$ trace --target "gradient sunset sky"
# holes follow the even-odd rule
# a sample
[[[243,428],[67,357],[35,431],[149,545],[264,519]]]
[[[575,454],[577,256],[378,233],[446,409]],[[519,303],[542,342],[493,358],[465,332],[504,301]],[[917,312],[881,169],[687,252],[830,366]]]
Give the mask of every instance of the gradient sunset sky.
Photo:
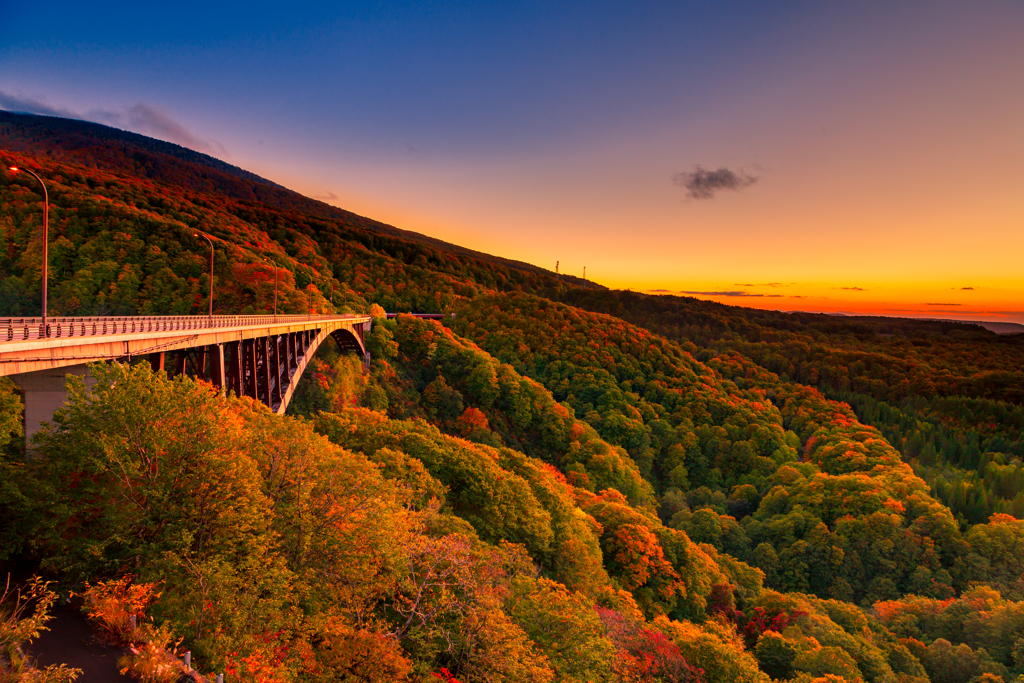
[[[189,146],[342,208],[469,247],[582,276],[611,287],[679,293],[761,308],[1024,322],[1024,4],[1018,0],[887,2],[532,2],[328,3],[100,2],[0,3],[0,108],[93,120]]]

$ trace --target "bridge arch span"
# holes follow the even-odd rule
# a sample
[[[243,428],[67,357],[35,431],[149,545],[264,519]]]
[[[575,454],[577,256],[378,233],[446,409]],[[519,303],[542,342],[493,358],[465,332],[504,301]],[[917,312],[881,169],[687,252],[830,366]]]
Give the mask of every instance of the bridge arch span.
[[[198,316],[90,318],[49,318],[45,327],[40,318],[0,318],[0,376],[10,376],[22,389],[25,401],[26,445],[41,421],[50,421],[54,410],[66,400],[65,377],[68,373],[86,375],[86,362],[147,358],[155,370],[165,370],[169,375],[188,373],[212,383],[223,392],[254,398],[279,415],[285,412],[301,376],[320,344],[332,335],[342,349],[354,351],[368,362],[365,340],[373,319],[367,315],[299,316]]]
[[[308,345],[299,359],[292,375],[286,379],[281,380],[283,389],[280,395],[280,400],[276,404],[268,402],[268,406],[277,414],[283,415],[291,401],[300,379],[307,366],[312,360],[320,346],[326,341],[328,337],[333,338],[343,352],[354,351],[363,359],[365,369],[369,365],[369,355],[365,347],[364,335],[348,328],[342,327],[331,331],[319,330],[309,341]]]

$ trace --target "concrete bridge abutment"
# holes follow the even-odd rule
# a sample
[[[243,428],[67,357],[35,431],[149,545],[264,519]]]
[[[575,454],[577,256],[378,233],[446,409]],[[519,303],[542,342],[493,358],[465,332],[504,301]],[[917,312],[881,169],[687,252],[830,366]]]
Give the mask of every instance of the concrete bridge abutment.
[[[74,365],[25,373],[10,376],[23,393],[24,409],[24,427],[26,452],[31,453],[31,439],[41,429],[42,423],[52,420],[54,412],[65,404],[67,397],[67,376],[72,375],[83,378],[88,389],[94,386],[96,381],[90,374],[86,365]]]

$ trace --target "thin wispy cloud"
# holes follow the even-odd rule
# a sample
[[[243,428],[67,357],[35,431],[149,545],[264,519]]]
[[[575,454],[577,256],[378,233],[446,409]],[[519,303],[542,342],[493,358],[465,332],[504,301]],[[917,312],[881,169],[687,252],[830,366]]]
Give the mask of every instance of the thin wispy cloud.
[[[853,286],[846,286],[842,287],[835,287],[831,289],[851,291],[858,291],[863,292],[868,290],[864,288]]]
[[[325,202],[329,202],[337,200],[338,196],[334,193],[329,191],[325,194],[321,195],[314,195],[313,198],[317,200]]]
[[[752,293],[739,290],[717,291],[684,291],[679,292],[680,294],[706,296],[737,297],[772,298],[783,298],[785,295],[777,294],[770,294]]]
[[[742,169],[737,173],[725,167],[712,171],[707,170],[697,165],[692,172],[682,172],[675,174],[672,178],[673,184],[686,189],[686,198],[691,199],[712,199],[716,193],[723,190],[738,191],[744,189],[757,182],[758,176],[751,175]]]
[[[47,102],[45,97],[34,97],[0,91],[0,109],[12,111],[96,122],[154,137],[198,151],[225,157],[230,156],[224,146],[217,141],[203,138],[195,134],[161,108],[142,102],[129,107],[114,109],[92,109],[84,115],[70,109],[51,105]]]
[[[66,108],[55,107],[47,103],[44,98],[35,98],[22,95],[16,95],[0,90],[0,109],[12,112],[27,113],[66,118],[73,118],[82,119],[80,115]]]
[[[84,118],[94,121],[148,135],[198,151],[225,156],[227,151],[219,142],[198,137],[164,110],[146,103],[140,102],[130,107],[112,110],[98,109],[90,110]]]
[[[987,316],[1017,316],[1024,315],[1024,311],[1016,310],[977,310],[957,308],[959,309],[947,311],[950,313],[954,313],[958,315]],[[920,309],[906,308],[885,308],[884,311],[888,312],[911,313],[924,313],[925,311]],[[940,310],[927,310],[929,314],[944,311]],[[961,306],[961,304],[955,304],[955,306]]]
[[[931,306],[962,306],[962,304],[956,303],[927,303],[924,305]]]

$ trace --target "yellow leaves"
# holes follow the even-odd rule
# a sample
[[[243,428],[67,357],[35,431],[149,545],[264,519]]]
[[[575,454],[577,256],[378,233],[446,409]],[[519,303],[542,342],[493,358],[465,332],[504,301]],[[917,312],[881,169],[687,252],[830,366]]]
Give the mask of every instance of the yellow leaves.
[[[366,683],[400,683],[407,680],[412,670],[411,664],[406,658],[397,640],[391,635],[365,628],[359,628],[346,624],[334,622],[329,624],[323,635],[323,641],[317,649],[316,657],[319,680],[329,681],[338,680],[357,680]]]
[[[463,674],[471,680],[497,680],[521,683],[547,683],[554,679],[555,674],[549,665],[548,659],[522,629],[503,612],[492,596],[480,602],[478,607],[469,614],[464,627],[468,637],[464,647],[469,657]]]
[[[742,640],[731,626],[720,621],[710,620],[700,625],[685,621],[675,621],[659,615],[652,622],[653,626],[670,638],[679,648],[684,658],[694,666],[704,670],[706,683],[769,683],[768,675],[759,670],[757,662],[751,654],[744,649]]]
[[[805,671],[815,677],[825,677],[834,676],[851,683],[864,681],[854,659],[842,649],[834,646],[823,646],[818,648],[805,650],[797,654],[792,664],[795,669]]]

